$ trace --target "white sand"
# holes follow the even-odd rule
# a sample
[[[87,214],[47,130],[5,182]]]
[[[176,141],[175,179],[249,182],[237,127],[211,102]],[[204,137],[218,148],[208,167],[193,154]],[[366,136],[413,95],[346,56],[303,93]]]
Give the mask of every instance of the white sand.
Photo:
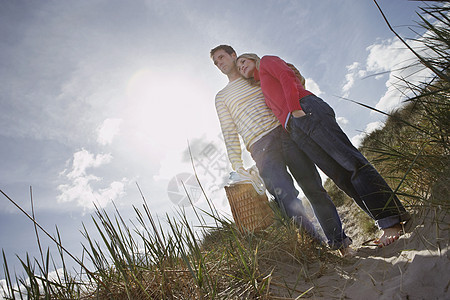
[[[449,225],[450,217],[441,211],[431,212],[421,216],[415,215],[408,223],[405,228],[406,232],[400,239],[393,244],[383,248],[378,248],[374,246],[359,247],[356,257],[348,259],[337,259],[333,263],[312,262],[306,266],[280,265],[274,273],[274,283],[271,287],[271,293],[274,299],[294,299],[306,291],[312,289],[302,297],[313,299],[427,299],[450,299],[450,280]],[[285,286],[290,286],[291,293],[287,292]]]

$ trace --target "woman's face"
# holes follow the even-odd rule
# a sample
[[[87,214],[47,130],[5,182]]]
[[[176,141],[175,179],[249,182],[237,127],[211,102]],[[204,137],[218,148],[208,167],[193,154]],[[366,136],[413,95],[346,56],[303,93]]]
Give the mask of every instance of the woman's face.
[[[237,64],[238,69],[240,73],[243,77],[248,78],[254,77],[254,73],[256,66],[255,62],[253,60],[242,57],[238,59]]]

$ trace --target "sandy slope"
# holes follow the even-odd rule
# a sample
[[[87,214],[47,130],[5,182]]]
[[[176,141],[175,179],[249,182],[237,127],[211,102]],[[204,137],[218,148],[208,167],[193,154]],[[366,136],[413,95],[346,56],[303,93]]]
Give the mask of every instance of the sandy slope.
[[[316,261],[305,265],[281,264],[273,271],[274,279],[271,288],[272,299],[294,299],[306,291],[303,298],[321,299],[450,299],[450,280],[449,225],[450,217],[442,211],[433,211],[414,216],[405,227],[406,233],[398,241],[391,245],[381,249],[374,246],[359,246],[356,258],[346,259],[337,258],[327,262]],[[292,290],[287,293],[286,285]]]

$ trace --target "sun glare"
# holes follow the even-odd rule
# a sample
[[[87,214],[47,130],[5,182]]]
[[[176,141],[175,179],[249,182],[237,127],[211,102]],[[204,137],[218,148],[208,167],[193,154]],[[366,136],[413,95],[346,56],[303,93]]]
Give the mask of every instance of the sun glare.
[[[178,149],[182,151],[186,148],[188,139],[201,136],[211,130],[219,131],[218,124],[214,123],[217,127],[209,125],[207,120],[216,118],[213,102],[213,95],[209,95],[203,83],[197,80],[191,74],[180,72],[171,72],[158,70],[142,69],[134,73],[128,81],[126,89],[126,104],[123,128],[130,146],[143,151],[147,156],[151,153],[163,153],[170,149]]]

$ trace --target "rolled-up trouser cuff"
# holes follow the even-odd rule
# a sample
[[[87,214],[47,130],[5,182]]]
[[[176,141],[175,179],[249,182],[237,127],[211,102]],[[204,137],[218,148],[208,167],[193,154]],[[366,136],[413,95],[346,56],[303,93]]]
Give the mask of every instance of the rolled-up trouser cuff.
[[[409,213],[407,212],[403,212],[399,215],[391,216],[381,219],[375,221],[375,223],[379,229],[384,229],[389,228],[393,226],[402,222],[408,221],[411,217]]]

